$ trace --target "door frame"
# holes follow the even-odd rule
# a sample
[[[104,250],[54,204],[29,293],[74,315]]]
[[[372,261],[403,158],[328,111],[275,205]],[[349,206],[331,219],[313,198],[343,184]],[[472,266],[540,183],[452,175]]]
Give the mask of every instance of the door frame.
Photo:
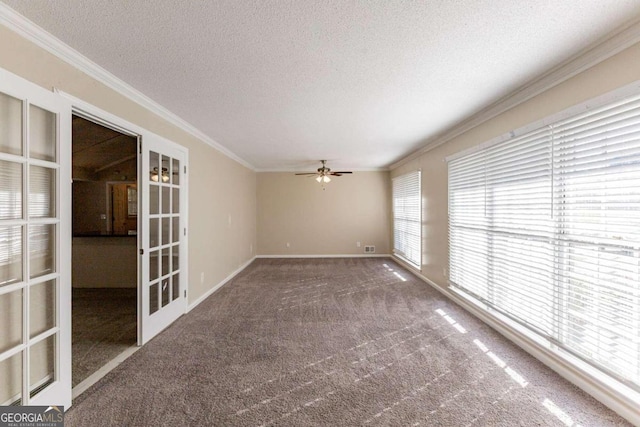
[[[54,92],[58,94],[69,102],[71,110],[70,116],[75,115],[130,136],[137,138],[138,142],[137,154],[138,158],[138,186],[140,186],[143,171],[140,164],[141,160],[142,139],[147,138],[156,138],[179,148],[185,152],[185,165],[188,165],[189,155],[188,148],[155,134],[140,126],[130,122],[63,91],[54,88]],[[142,334],[143,311],[142,302],[142,264],[138,255],[137,264],[138,273],[137,294],[137,346],[144,345]],[[181,265],[184,265],[184,272],[181,272],[181,281],[184,285],[185,305],[182,315],[188,311],[188,297],[189,293],[188,284],[188,272],[189,268],[187,231],[184,242],[186,247],[184,259],[181,259]],[[147,219],[143,217],[141,208],[143,202],[140,191],[138,191],[138,222],[137,251],[139,255],[143,245],[144,236],[140,233],[142,222]],[[188,174],[184,173],[184,185],[181,185],[183,194],[185,198],[184,221],[184,227],[188,231]],[[71,198],[69,198],[67,209],[71,210]],[[71,139],[69,139],[69,157],[71,154]],[[71,171],[71,158],[69,158],[69,176]],[[70,226],[69,228],[68,239],[72,238]]]

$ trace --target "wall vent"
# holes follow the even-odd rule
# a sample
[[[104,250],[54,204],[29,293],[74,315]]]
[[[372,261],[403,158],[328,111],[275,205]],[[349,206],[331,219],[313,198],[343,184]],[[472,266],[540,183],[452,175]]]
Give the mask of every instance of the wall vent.
[[[375,246],[373,246],[365,245],[364,250],[365,253],[375,253]]]

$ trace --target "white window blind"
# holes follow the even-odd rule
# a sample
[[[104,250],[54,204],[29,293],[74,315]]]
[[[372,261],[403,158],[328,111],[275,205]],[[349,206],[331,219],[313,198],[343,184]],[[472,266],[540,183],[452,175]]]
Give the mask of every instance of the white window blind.
[[[576,116],[451,161],[449,165],[449,226],[451,283],[631,387],[640,391],[640,95]]]
[[[393,185],[393,217],[394,239],[394,253],[403,258],[419,269],[421,265],[421,188],[420,184],[421,178],[421,174],[419,170],[392,179]]]

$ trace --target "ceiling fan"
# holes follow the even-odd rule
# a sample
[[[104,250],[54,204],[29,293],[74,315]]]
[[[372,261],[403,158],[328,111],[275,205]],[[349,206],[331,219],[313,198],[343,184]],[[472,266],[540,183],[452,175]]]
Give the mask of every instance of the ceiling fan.
[[[296,175],[309,175],[307,176],[317,175],[316,180],[320,183],[327,183],[331,181],[330,176],[340,176],[344,174],[351,174],[351,171],[346,171],[332,172],[330,168],[326,167],[326,160],[321,160],[322,166],[316,170],[318,172],[302,173],[296,173]]]

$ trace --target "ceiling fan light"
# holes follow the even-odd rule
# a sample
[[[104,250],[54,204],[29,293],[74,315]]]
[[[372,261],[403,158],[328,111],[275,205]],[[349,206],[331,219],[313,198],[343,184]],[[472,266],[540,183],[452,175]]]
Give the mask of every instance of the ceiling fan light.
[[[319,183],[324,187],[324,184],[331,182],[330,175],[336,176],[340,176],[343,174],[351,174],[351,171],[332,172],[330,168],[326,167],[326,161],[321,159],[322,167],[318,168],[317,172],[299,173],[295,173],[295,175],[305,175],[309,177],[315,177],[315,180]]]
[[[168,169],[164,167],[159,172],[158,167],[154,167],[151,173],[150,177],[151,181],[155,182],[159,182],[160,180],[164,183],[169,182],[170,178],[169,176]]]

